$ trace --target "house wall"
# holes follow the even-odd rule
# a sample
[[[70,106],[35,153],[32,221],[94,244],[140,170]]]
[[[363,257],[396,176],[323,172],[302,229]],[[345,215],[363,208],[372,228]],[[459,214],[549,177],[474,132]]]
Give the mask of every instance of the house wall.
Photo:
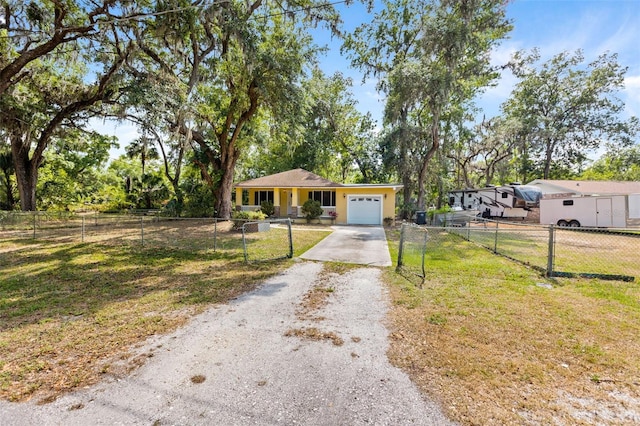
[[[370,187],[350,187],[343,189],[337,189],[336,194],[336,211],[338,214],[336,221],[337,224],[347,224],[347,201],[349,195],[383,195],[383,219],[388,217],[395,218],[395,192],[392,188]]]
[[[349,195],[383,195],[383,219],[388,217],[395,218],[396,194],[393,188],[369,187],[351,187],[347,188],[336,188],[336,203],[335,210],[338,215],[335,224],[347,224],[347,201]],[[309,191],[318,190],[326,190],[321,188],[294,188],[292,200],[292,217],[297,217],[298,214],[302,214],[300,210],[305,201],[309,200]],[[276,215],[282,217],[287,217],[287,201],[284,194],[283,189],[275,188],[274,193],[274,204],[276,207]],[[249,205],[242,205],[243,210],[260,208],[258,206],[253,206],[254,200],[254,195],[256,191],[272,190],[269,188],[244,188],[248,192],[249,200]],[[241,200],[243,188],[236,188],[236,200]],[[325,217],[331,209],[331,208],[325,208]],[[238,204],[236,209],[241,209]]]

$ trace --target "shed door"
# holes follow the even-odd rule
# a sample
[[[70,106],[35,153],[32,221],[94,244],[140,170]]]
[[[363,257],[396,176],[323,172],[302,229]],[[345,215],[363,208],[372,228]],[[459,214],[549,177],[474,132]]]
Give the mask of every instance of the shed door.
[[[359,224],[378,225],[382,224],[382,196],[349,196],[348,201],[347,224]]]
[[[608,198],[599,199],[596,199],[596,223],[597,227],[612,227],[612,200]]]

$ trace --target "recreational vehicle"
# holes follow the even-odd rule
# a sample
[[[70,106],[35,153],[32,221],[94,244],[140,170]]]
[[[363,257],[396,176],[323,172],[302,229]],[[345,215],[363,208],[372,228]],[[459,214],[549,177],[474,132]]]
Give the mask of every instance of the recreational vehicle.
[[[640,194],[618,195],[566,195],[559,194],[546,196],[540,200],[540,224],[553,224],[559,226],[613,228],[640,227]]]
[[[491,217],[510,218],[526,218],[529,210],[534,207],[538,207],[541,196],[541,192],[538,188],[525,185],[512,184],[498,187],[488,187],[478,190],[477,194],[478,202],[478,207],[483,217],[487,218]]]
[[[472,189],[467,189],[465,190],[456,190],[450,191],[448,195],[449,199],[449,206],[455,209],[460,210],[477,210],[479,201],[477,196],[478,190]]]

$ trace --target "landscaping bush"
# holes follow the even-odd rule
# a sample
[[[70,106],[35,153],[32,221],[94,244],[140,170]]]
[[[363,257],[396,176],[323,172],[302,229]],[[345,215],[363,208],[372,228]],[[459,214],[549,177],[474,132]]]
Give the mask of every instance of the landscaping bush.
[[[275,213],[275,208],[273,203],[269,201],[263,201],[261,204],[261,212],[265,214],[268,217],[272,217]]]
[[[260,221],[266,219],[266,215],[261,211],[237,211],[232,214],[232,220],[236,229],[242,226],[244,222],[251,221]]]
[[[320,202],[315,200],[309,199],[303,205],[301,210],[308,222],[312,221],[311,220],[319,218],[323,214],[323,210],[321,207]]]

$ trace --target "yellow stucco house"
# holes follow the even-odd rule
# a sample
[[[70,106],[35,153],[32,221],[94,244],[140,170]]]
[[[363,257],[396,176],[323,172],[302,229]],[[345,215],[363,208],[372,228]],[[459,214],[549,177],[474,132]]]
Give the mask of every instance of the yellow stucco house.
[[[335,211],[335,224],[355,224],[382,225],[384,218],[395,218],[396,194],[404,187],[399,184],[342,184],[330,181],[303,169],[296,169],[238,183],[236,185],[236,210],[258,210],[263,201],[269,201],[274,204],[276,217],[303,218],[301,208],[305,201],[312,199],[319,201],[323,209],[323,219],[330,219]]]

